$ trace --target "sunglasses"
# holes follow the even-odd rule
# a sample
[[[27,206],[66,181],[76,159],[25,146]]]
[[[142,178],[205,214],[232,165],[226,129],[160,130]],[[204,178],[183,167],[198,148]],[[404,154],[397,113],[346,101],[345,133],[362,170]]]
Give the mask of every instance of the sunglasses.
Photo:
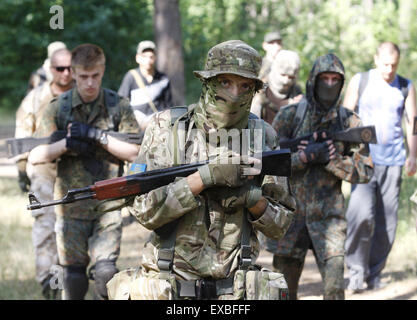
[[[69,72],[71,67],[69,66],[59,66],[57,67],[53,67],[56,71],[60,72],[64,72],[67,68]]]

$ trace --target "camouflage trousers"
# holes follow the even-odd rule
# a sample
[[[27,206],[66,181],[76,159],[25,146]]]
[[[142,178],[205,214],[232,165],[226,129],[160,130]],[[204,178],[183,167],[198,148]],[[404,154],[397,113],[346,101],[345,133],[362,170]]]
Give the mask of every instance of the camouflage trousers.
[[[339,256],[331,257],[324,261],[320,261],[315,254],[316,261],[324,284],[324,291],[323,300],[345,300],[344,289],[344,256]],[[281,256],[274,254],[273,259],[273,266],[276,271],[284,274],[284,277],[287,282],[289,291],[289,296],[290,300],[296,300],[297,296],[299,280],[304,266],[304,260],[285,256]]]
[[[91,260],[94,265],[97,260],[109,260],[116,261],[119,255],[122,231],[122,219],[120,211],[113,211],[101,214],[97,214],[97,219],[91,220],[75,219],[58,215],[55,227],[57,238],[57,242],[59,261],[60,265],[64,266],[87,266]]]
[[[58,263],[58,259],[56,241],[56,236],[54,228],[56,218],[53,206],[31,211],[35,220],[32,229],[32,241],[35,253],[36,280],[41,283],[49,277],[50,273],[50,268]],[[31,181],[31,185],[30,189],[41,202],[44,202],[53,200],[53,193],[56,174],[56,165],[52,163],[33,166],[28,164],[27,168],[28,176]]]

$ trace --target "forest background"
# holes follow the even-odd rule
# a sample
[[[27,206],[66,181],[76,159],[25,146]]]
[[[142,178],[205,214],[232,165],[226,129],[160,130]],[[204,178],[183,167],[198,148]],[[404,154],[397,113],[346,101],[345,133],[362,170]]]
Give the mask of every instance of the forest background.
[[[318,56],[331,52],[342,58],[346,71],[346,82],[356,73],[373,67],[373,58],[377,45],[382,41],[394,41],[401,48],[400,74],[417,82],[417,0],[165,0],[114,0],[103,4],[103,0],[1,0],[0,8],[0,139],[13,136],[15,112],[26,92],[30,73],[40,67],[46,57],[46,47],[51,41],[64,41],[70,49],[82,43],[91,42],[104,48],[107,60],[103,85],[117,91],[127,70],[137,66],[134,58],[138,42],[147,39],[154,40],[158,47],[158,68],[171,78],[176,104],[194,103],[199,96],[201,85],[192,72],[203,68],[209,47],[226,40],[241,38],[263,54],[262,43],[265,32],[279,29],[282,35],[284,48],[298,52],[301,59],[299,83],[303,88],[312,64]],[[0,167],[5,174],[0,177],[0,293],[0,299],[42,299],[39,287],[34,278],[34,257],[31,235],[32,218],[25,209],[28,197],[18,189],[14,163],[5,161]],[[384,281],[391,283],[381,295],[364,295],[361,299],[417,299],[417,235],[415,227],[417,208],[409,199],[417,187],[417,177],[404,177],[400,196],[399,219],[396,241],[384,274]],[[138,241],[137,225],[133,224],[123,234],[121,256],[118,263],[120,269],[136,266],[143,239]],[[300,291],[304,299],[320,298],[322,284],[316,269],[311,273],[305,272]],[[49,12],[53,5],[61,6],[64,14],[64,29],[52,29],[50,23],[55,13]],[[348,201],[350,191],[349,184],[345,184],[343,190]],[[312,273],[316,286],[307,281]]]
[[[125,73],[137,65],[134,58],[137,42],[147,39],[156,40],[158,47],[158,68],[174,79],[175,100],[176,104],[193,103],[198,97],[201,83],[195,79],[192,72],[203,68],[208,49],[219,42],[232,39],[240,39],[245,41],[263,54],[262,41],[266,32],[278,29],[282,35],[284,48],[298,52],[301,58],[299,82],[303,88],[313,62],[320,55],[332,52],[339,56],[345,65],[347,81],[357,72],[373,67],[373,56],[379,41],[392,41],[398,44],[402,51],[399,73],[416,81],[417,77],[417,22],[415,18],[417,11],[417,1],[409,0],[196,0],[117,0],[104,3],[100,0],[1,0],[0,7],[0,114],[13,114],[25,94],[30,73],[40,67],[46,57],[46,47],[50,42],[58,40],[65,42],[70,49],[84,42],[95,43],[104,49],[107,59],[107,67],[103,85],[117,91]],[[54,15],[49,9],[55,5],[61,6],[64,14],[64,29],[51,29],[50,22]]]

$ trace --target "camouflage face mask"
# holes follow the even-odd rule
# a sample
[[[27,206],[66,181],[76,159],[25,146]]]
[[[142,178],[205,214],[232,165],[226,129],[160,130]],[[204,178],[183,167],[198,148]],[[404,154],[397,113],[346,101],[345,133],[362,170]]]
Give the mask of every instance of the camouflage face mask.
[[[237,96],[232,95],[225,89],[221,85],[216,76],[203,84],[202,94],[194,114],[195,121],[198,128],[204,130],[207,134],[212,130],[234,127],[233,128],[241,129],[246,128],[250,111],[251,102],[255,92],[254,87],[244,93]]]

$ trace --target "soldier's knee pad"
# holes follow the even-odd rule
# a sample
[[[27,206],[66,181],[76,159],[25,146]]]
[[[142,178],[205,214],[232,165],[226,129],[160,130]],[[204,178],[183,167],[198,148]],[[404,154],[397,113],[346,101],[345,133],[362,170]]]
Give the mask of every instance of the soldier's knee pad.
[[[107,287],[106,286],[107,282],[118,272],[118,270],[115,265],[115,261],[109,260],[98,260],[95,265],[95,272],[94,276],[96,293],[98,296],[98,298],[104,299],[108,299]]]
[[[72,265],[64,267],[64,280],[65,300],[83,300],[88,290],[88,284],[89,286],[88,279],[86,273],[86,266],[77,266]]]

